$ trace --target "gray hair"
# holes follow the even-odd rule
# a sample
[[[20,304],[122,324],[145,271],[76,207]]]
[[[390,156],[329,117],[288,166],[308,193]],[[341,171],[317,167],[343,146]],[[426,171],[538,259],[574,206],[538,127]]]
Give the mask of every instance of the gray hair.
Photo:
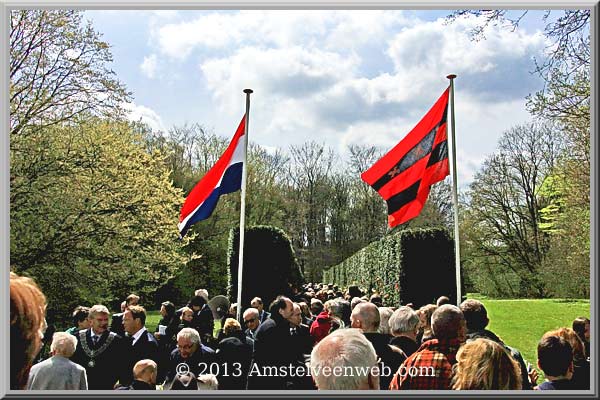
[[[391,307],[379,307],[380,321],[380,323],[378,331],[383,334],[389,335],[391,333],[390,329],[389,320],[393,312],[393,311]]]
[[[197,377],[198,385],[198,390],[218,390],[218,382],[217,377],[213,374],[202,374]]]
[[[77,338],[73,335],[69,333],[65,332],[57,332],[53,334],[52,342],[50,348],[51,352],[68,358],[72,356],[76,350],[77,342]]]
[[[245,318],[249,315],[253,315],[257,317],[259,316],[259,313],[258,309],[254,308],[249,308],[245,310],[243,314],[243,318]]]
[[[464,319],[464,316],[460,308],[454,305],[446,304],[437,308],[434,312],[431,319],[431,326],[432,332],[437,339],[449,339],[456,338],[458,335],[461,323]]]
[[[369,302],[361,302],[353,309],[352,314],[352,318],[360,320],[363,331],[377,332],[381,321],[378,307],[374,304]]]
[[[365,386],[369,380],[369,375],[373,375],[372,368],[377,368],[377,356],[373,345],[366,338],[359,329],[347,328],[334,331],[319,342],[312,350],[310,363],[311,373],[319,390],[356,390]],[[358,368],[364,372],[364,368],[371,369],[370,373],[357,373]]]
[[[324,305],[325,310],[327,310],[330,315],[336,317],[340,319],[343,317],[342,312],[343,306],[340,301],[337,300],[339,299],[332,299],[325,302]]]
[[[95,305],[90,308],[88,316],[89,319],[94,319],[96,315],[97,314],[101,314],[101,313],[105,314],[110,315],[110,313],[107,307],[103,305]]]
[[[200,336],[197,330],[193,328],[186,327],[181,330],[177,335],[177,341],[181,338],[188,339],[194,344],[201,344],[201,341]]]
[[[360,303],[365,301],[365,300],[359,297],[353,297],[351,300],[351,309],[354,309],[355,306]]]
[[[420,321],[419,317],[415,310],[409,307],[405,306],[401,306],[390,316],[389,322],[390,330],[393,335],[400,335],[404,333],[409,333],[415,332]]]

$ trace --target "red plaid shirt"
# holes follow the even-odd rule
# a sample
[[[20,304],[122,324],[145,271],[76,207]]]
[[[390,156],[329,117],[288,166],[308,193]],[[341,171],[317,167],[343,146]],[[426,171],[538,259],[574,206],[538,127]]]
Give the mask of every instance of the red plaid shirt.
[[[426,390],[430,389],[439,390],[450,390],[452,375],[452,367],[456,362],[456,353],[462,343],[457,339],[444,340],[432,339],[422,344],[420,348],[408,358],[404,362],[394,376],[390,384],[390,390]],[[412,374],[416,376],[411,376],[411,369],[413,366]]]

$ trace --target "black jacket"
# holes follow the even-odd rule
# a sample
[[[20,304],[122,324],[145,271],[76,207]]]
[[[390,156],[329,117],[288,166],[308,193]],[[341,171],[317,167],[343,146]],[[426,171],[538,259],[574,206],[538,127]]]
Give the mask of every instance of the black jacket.
[[[400,336],[391,338],[390,344],[399,348],[405,353],[407,357],[408,357],[418,350],[419,346],[417,342],[405,336]]]
[[[110,327],[110,331],[115,333],[124,338],[125,334],[123,323],[123,314],[125,313],[117,313],[112,315],[112,317]]]
[[[158,364],[161,361],[159,357],[159,346],[157,341],[151,333],[146,330],[133,345],[133,337],[128,337],[124,339],[128,351],[127,358],[127,366],[122,383],[120,384],[129,385],[133,380],[133,366],[139,361],[143,359],[151,359]],[[164,369],[164,365],[159,365],[159,370],[162,366]]]
[[[113,332],[105,331],[102,335],[97,345],[94,345],[91,338],[91,328],[80,332],[77,336],[78,341],[75,353],[70,360],[79,364],[86,369],[89,390],[113,390],[117,381],[125,378],[125,370],[126,364],[123,360],[123,355],[127,353],[127,349],[121,336],[117,335]],[[84,350],[82,342],[81,332],[83,332],[85,344],[89,350],[97,351],[104,348],[103,352],[93,357],[93,366],[90,365],[91,358]]]
[[[156,386],[150,384],[143,381],[135,380],[133,380],[131,384],[127,386],[121,386],[116,389],[118,390],[156,390]]]
[[[289,380],[285,377],[279,376],[265,376],[263,367],[282,367],[289,368],[289,366],[294,364],[296,352],[292,347],[292,343],[288,321],[280,318],[274,319],[270,318],[260,324],[256,332],[255,339],[253,357],[253,365],[256,363],[257,373],[253,373],[253,366],[251,366],[251,370],[248,379],[248,389],[278,389],[282,390],[287,389]]]
[[[381,360],[379,365],[380,371],[380,389],[384,390],[389,389],[389,386],[394,374],[398,369],[402,363],[407,357],[400,349],[389,344],[389,336],[378,332],[368,332],[363,334],[372,344],[378,357]]]
[[[246,390],[248,373],[252,359],[254,344],[254,340],[248,337],[243,332],[239,331],[226,337],[219,342],[216,354],[217,361],[220,366],[220,372],[217,377],[220,390]]]
[[[522,384],[522,390],[529,390],[533,389],[533,388],[530,382],[526,364],[522,356],[518,350],[507,345],[495,334],[493,332],[486,329],[477,331],[471,331],[467,333],[467,341],[474,340],[478,338],[483,338],[491,340],[503,346],[510,353],[513,358],[519,365],[521,370]]]

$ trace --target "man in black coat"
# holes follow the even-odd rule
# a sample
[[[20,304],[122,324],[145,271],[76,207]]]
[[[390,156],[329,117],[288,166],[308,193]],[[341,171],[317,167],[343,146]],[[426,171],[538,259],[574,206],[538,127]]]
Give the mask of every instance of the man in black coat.
[[[356,305],[352,311],[351,318],[351,328],[361,328],[364,335],[372,344],[379,359],[380,374],[379,378],[381,390],[388,389],[394,374],[407,357],[402,350],[394,346],[389,345],[389,336],[378,332],[380,321],[380,317],[379,310],[376,304],[369,302],[364,302]]]
[[[288,320],[290,324],[291,344],[292,349],[295,350],[295,366],[299,368],[304,367],[306,362],[310,360],[310,355],[314,344],[314,340],[310,333],[310,328],[302,323],[302,311],[300,305],[297,303],[293,303],[293,312]],[[293,376],[290,389],[297,390],[315,390],[317,389],[310,376]]]
[[[147,359],[143,359],[136,363],[133,368],[133,380],[129,386],[122,386],[116,389],[121,390],[156,390],[157,372],[157,364],[153,360]]]
[[[265,322],[270,316],[271,315],[270,313],[265,311],[264,309],[264,305],[262,300],[260,297],[256,297],[251,300],[251,307],[255,308],[258,310],[259,314],[259,319],[261,323]]]
[[[460,309],[463,313],[467,327],[467,342],[479,338],[485,338],[496,342],[503,346],[520,366],[522,379],[522,390],[528,390],[534,389],[530,381],[528,371],[524,359],[518,350],[507,345],[494,333],[486,329],[489,322],[487,311],[484,306],[480,301],[472,299],[464,300],[460,305]]]
[[[243,322],[246,327],[245,332],[246,336],[247,336],[254,340],[257,330],[260,324],[259,313],[256,308],[249,308],[244,311],[243,316]]]
[[[115,385],[118,380],[123,379],[125,372],[125,364],[122,359],[123,355],[128,354],[122,337],[108,330],[109,311],[104,305],[94,305],[89,311],[90,328],[78,332],[77,335],[78,344],[75,352],[71,359],[72,361],[81,365],[86,369],[89,390],[113,390]]]
[[[200,295],[195,295],[190,302],[190,307],[193,311],[193,317],[191,327],[197,330],[200,335],[202,342],[208,345],[212,344],[214,327],[214,316],[204,297]]]
[[[288,369],[294,365],[296,352],[292,347],[290,325],[287,319],[293,314],[293,304],[290,299],[284,296],[278,296],[272,303],[270,309],[271,317],[261,324],[256,333],[254,346],[253,361],[248,378],[248,389],[270,389],[281,390],[288,389],[290,379],[279,374],[271,374],[267,371],[274,366],[277,370]]]
[[[187,372],[191,372],[196,376],[209,373],[211,364],[215,362],[215,351],[209,347],[202,344],[199,333],[195,329],[187,327],[181,330],[177,335],[177,347],[172,352],[170,356],[170,364],[166,376],[166,381],[169,385],[177,375],[185,374]]]
[[[388,322],[393,337],[390,341],[390,344],[401,349],[406,355],[408,357],[418,350],[420,346],[417,342],[416,339],[418,332],[420,320],[415,310],[406,306],[402,306],[393,312],[393,313]]]
[[[254,340],[246,336],[242,331],[239,322],[233,318],[226,318],[223,328],[224,338],[219,342],[216,354],[217,361],[220,366],[219,373],[217,377],[219,390],[245,390],[247,386],[248,373],[252,359],[254,344]]]
[[[159,349],[157,340],[154,337],[145,327],[146,313],[144,307],[137,305],[133,305],[128,307],[124,313],[123,318],[124,329],[127,335],[125,341],[128,352],[124,356],[127,367],[123,380],[120,384],[127,386],[133,381],[133,368],[138,361],[145,359],[149,359],[158,364],[159,360]],[[164,371],[159,371],[159,376],[161,372],[164,377]],[[164,366],[159,366],[160,369],[164,369]]]
[[[111,331],[123,337],[125,336],[125,332],[123,326],[123,316],[125,309],[131,305],[138,305],[140,297],[135,294],[131,294],[127,296],[125,301],[121,303],[121,312],[112,315],[110,327],[110,331]]]

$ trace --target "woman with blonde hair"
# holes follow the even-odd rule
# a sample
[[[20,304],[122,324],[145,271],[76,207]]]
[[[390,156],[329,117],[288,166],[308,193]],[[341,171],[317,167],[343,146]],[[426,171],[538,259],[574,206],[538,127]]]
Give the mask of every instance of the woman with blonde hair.
[[[36,283],[30,278],[20,276],[10,271],[10,367],[11,371],[10,384],[10,389],[24,389],[27,383],[30,370],[34,359],[42,347],[42,339],[46,325],[45,317],[46,305],[46,298]]]
[[[522,380],[519,365],[501,345],[488,339],[479,338],[463,345],[458,351],[456,357],[457,362],[454,367],[454,375],[452,381],[452,388],[455,390],[522,390]]]
[[[573,352],[573,375],[571,379],[571,383],[574,390],[590,390],[590,363],[587,359],[585,351],[585,345],[576,332],[572,329],[564,327],[553,331],[546,332],[542,337],[551,336],[556,336],[561,337],[567,341],[571,345]]]

